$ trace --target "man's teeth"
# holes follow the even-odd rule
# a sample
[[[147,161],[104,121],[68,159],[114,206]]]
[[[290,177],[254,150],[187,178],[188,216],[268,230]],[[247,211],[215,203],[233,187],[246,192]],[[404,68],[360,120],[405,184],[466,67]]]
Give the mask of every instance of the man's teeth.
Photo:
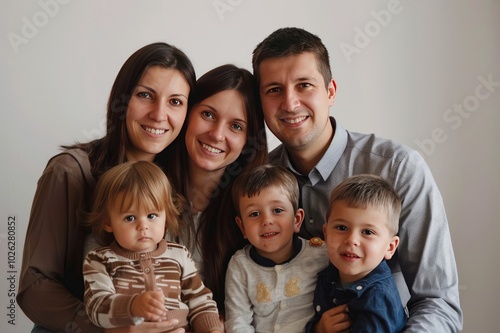
[[[213,153],[216,153],[217,154],[222,152],[222,150],[215,148],[206,144],[202,144],[202,147],[207,150]]]
[[[146,127],[145,126],[145,130],[150,133],[153,134],[159,135],[164,133],[167,131],[164,129],[157,129]]]
[[[286,122],[292,124],[298,123],[306,119],[307,117],[305,116],[300,117],[291,119],[289,118],[283,120]]]

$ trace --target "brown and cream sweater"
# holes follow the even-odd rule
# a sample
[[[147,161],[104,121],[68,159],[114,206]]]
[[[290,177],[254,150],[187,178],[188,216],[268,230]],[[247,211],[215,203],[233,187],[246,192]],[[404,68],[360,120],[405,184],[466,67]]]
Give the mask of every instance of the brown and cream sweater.
[[[136,318],[131,317],[130,306],[133,298],[142,292],[161,289],[165,297],[165,306],[168,311],[168,317],[178,319],[182,327],[195,332],[208,332],[214,330],[223,331],[219,318],[216,304],[213,300],[211,291],[206,287],[198,276],[197,271],[189,253],[184,246],[162,240],[155,251],[146,253],[137,253],[124,250],[116,242],[106,247],[102,247],[89,252],[84,261],[83,269],[85,286],[84,302],[87,313],[90,319],[95,325],[108,328],[137,324]]]

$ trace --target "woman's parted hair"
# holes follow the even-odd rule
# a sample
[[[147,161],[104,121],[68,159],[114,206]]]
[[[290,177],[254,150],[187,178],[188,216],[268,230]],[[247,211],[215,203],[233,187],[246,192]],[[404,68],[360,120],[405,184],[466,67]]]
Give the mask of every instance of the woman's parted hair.
[[[109,211],[116,209],[122,212],[134,207],[157,211],[165,211],[166,217],[166,228],[170,234],[177,234],[179,223],[179,211],[182,200],[173,191],[169,181],[163,171],[155,163],[144,161],[123,162],[110,169],[101,176],[96,186],[91,209],[87,221],[98,241],[102,245],[109,245],[114,239],[113,234],[104,230],[104,225],[109,224]]]
[[[371,207],[383,209],[387,214],[387,225],[392,236],[397,234],[399,226],[399,218],[401,210],[401,200],[395,191],[389,183],[379,176],[368,174],[361,174],[352,176],[341,183],[332,191],[329,202],[329,208],[326,215],[326,223],[332,212],[332,204],[338,201],[344,201],[348,207],[357,208],[362,208]]]

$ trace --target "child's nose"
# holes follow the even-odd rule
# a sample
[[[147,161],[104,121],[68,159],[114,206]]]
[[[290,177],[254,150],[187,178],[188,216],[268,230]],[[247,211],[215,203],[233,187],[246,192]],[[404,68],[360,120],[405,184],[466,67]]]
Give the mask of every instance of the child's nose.
[[[357,233],[351,232],[346,236],[345,243],[349,245],[356,246],[360,245],[359,244],[359,238]]]

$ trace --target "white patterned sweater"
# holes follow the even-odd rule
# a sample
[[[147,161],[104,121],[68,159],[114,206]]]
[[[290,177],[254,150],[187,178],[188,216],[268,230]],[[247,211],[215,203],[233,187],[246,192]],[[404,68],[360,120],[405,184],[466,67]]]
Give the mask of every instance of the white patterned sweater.
[[[271,267],[265,267],[256,263],[250,256],[251,245],[247,245],[244,249],[237,251],[230,261],[226,275],[226,289],[225,302],[226,316],[225,327],[227,333],[266,332],[284,332],[289,333],[304,332],[306,324],[314,314],[313,301],[317,278],[317,273],[328,265],[329,260],[325,245],[312,245],[306,240],[299,238],[302,243],[300,251],[292,260],[284,264]]]

